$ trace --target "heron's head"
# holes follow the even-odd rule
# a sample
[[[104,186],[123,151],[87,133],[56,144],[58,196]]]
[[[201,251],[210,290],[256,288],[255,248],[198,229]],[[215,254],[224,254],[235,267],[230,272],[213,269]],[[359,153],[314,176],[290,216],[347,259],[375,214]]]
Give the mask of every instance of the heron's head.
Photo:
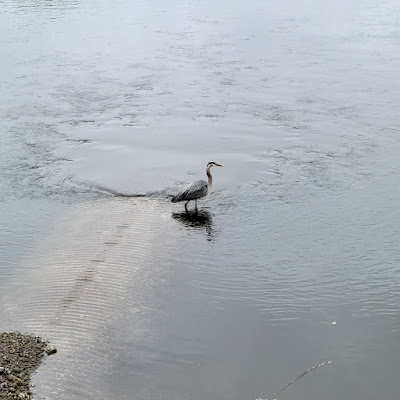
[[[215,162],[210,162],[207,164],[207,168],[210,168],[214,166],[222,167],[224,166]]]

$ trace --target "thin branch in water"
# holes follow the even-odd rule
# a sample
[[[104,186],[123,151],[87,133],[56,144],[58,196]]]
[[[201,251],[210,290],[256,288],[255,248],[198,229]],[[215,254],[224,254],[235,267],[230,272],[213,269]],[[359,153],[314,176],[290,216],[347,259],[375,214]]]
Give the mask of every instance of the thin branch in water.
[[[331,364],[331,361],[326,361],[322,363],[314,366],[305,371],[295,379],[294,380],[290,382],[284,387],[272,398],[270,400],[276,400],[277,396],[280,394],[287,388],[295,382],[301,378],[309,372],[314,370],[327,364]],[[256,399],[259,400],[267,400],[269,399]]]

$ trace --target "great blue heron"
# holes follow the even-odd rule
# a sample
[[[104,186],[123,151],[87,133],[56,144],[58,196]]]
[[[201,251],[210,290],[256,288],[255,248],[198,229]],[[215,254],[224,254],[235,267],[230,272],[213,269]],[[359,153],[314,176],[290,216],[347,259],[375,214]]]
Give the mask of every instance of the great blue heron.
[[[188,211],[187,208],[188,203],[193,200],[195,201],[195,207],[197,210],[197,200],[206,196],[210,193],[212,185],[212,176],[210,171],[211,167],[216,166],[221,167],[223,166],[219,164],[214,162],[210,162],[207,164],[206,173],[208,178],[208,182],[203,180],[199,180],[191,184],[180,191],[176,196],[172,198],[172,202],[174,203],[182,201],[186,201],[185,206],[185,210]]]

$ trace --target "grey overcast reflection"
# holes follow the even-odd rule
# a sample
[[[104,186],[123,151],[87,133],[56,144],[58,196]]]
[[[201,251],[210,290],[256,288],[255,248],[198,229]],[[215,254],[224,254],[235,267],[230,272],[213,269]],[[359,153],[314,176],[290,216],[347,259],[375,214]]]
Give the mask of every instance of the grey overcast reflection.
[[[269,398],[308,368],[331,359],[333,363],[310,372],[278,396],[278,400],[400,399],[399,373],[400,345],[400,109],[400,1],[342,0],[331,2],[312,0],[173,0],[169,1],[87,0],[0,0],[0,331],[36,334],[50,341],[59,352],[45,359],[33,378],[35,399],[58,400],[250,400]],[[213,188],[210,198],[198,201],[198,214],[184,212],[184,203],[171,204],[171,198],[190,182],[206,178],[205,167],[213,159],[225,168],[213,168]]]

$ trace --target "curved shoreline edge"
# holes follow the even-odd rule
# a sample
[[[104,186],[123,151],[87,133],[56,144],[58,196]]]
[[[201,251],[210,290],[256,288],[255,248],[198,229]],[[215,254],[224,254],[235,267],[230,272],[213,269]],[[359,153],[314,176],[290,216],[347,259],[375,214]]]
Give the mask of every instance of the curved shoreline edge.
[[[37,336],[22,334],[18,332],[0,332],[0,399],[4,400],[25,399],[32,399],[32,394],[30,386],[31,377],[36,370],[40,365],[45,355],[55,354],[57,350],[46,341]]]

